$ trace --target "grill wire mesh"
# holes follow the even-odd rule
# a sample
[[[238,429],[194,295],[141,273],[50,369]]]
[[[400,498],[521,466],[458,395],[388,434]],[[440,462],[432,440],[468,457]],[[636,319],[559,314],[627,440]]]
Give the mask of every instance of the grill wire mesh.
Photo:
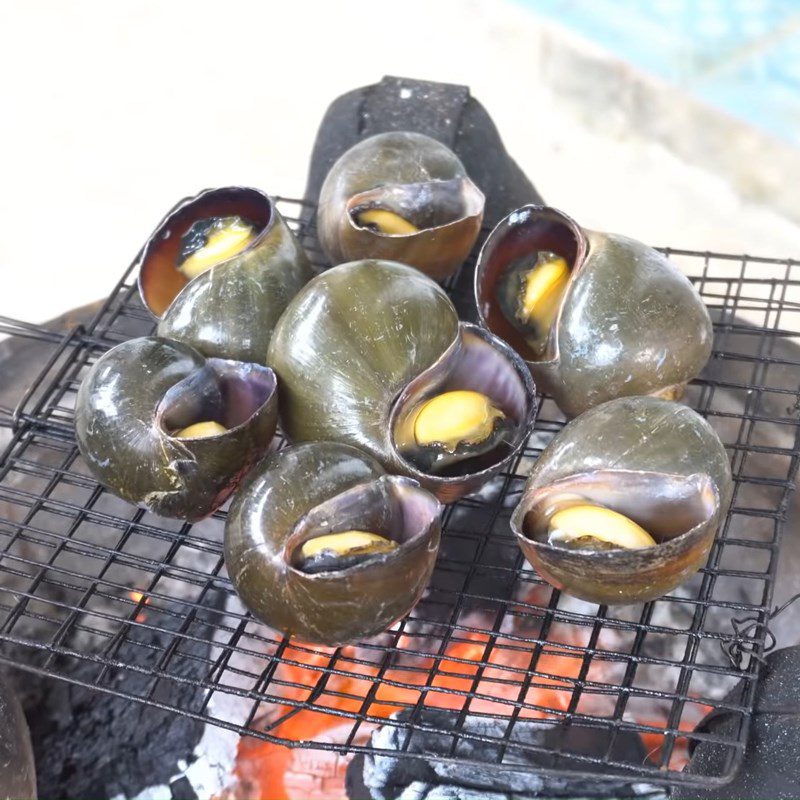
[[[194,526],[159,518],[116,499],[89,476],[73,441],[74,396],[86,370],[109,346],[154,328],[135,291],[135,261],[91,323],[62,336],[35,326],[14,325],[13,333],[53,342],[55,352],[12,415],[0,418],[14,432],[0,462],[0,661],[164,708],[273,743],[345,751],[376,752],[387,739],[369,739],[379,725],[403,734],[393,740],[399,756],[414,754],[424,733],[436,734],[436,753],[443,761],[490,765],[493,769],[620,778],[659,783],[721,784],[735,772],[743,752],[765,640],[782,527],[796,473],[800,363],[787,354],[800,332],[800,261],[666,250],[700,290],[715,319],[715,350],[703,376],[689,387],[686,400],[712,423],[729,451],[735,480],[734,503],[703,570],[671,595],[644,605],[609,608],[576,601],[547,586],[521,557],[507,525],[531,462],[565,421],[553,403],[545,398],[534,433],[524,453],[493,486],[446,509],[442,549],[429,591],[410,617],[382,636],[353,648],[325,649],[292,642],[253,620],[238,603],[226,574],[222,554],[223,511]],[[681,772],[689,748],[703,741],[716,743],[724,755],[718,774],[701,776]],[[311,223],[301,222],[302,203],[281,198],[279,206],[318,266],[323,266]],[[735,722],[726,734],[692,730],[711,708],[726,712]],[[596,744],[589,749],[576,745],[575,730],[590,731]],[[641,752],[619,749],[632,733],[641,736]],[[737,636],[732,621],[744,618],[755,622]],[[550,731],[545,738],[530,735],[533,729]],[[734,644],[740,658],[728,658]]]

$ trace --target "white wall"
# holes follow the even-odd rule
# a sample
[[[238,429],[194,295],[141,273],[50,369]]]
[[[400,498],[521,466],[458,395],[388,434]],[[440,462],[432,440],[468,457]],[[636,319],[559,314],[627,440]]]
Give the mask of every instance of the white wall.
[[[405,0],[400,4],[228,2],[19,2],[0,1],[0,313],[39,322],[106,294],[160,217],[177,199],[206,186],[245,183],[285,195],[302,193],[307,161],[318,123],[329,102],[343,92],[393,74],[468,84],[494,117],[510,149],[550,203],[565,209],[588,227],[626,232],[653,244],[800,257],[800,230],[769,209],[742,201],[723,180],[684,163],[661,146],[641,138],[619,121],[575,115],[573,106],[552,95],[542,81],[539,23],[532,14],[505,0]]]

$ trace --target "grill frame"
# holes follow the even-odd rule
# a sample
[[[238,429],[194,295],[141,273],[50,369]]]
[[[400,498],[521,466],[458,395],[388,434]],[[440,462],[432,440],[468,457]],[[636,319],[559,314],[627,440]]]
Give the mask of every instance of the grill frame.
[[[733,441],[722,438],[732,455],[735,487],[733,507],[689,596],[675,595],[639,606],[631,620],[604,606],[591,613],[572,610],[558,591],[549,589],[518,554],[510,567],[489,563],[487,550],[517,547],[498,527],[508,520],[511,499],[523,488],[520,461],[533,457],[564,422],[550,400],[543,403],[531,443],[503,476],[502,490],[496,499],[466,498],[444,512],[444,542],[464,539],[472,563],[441,557],[429,596],[397,629],[356,652],[299,646],[234,612],[205,605],[212,592],[233,593],[223,569],[221,540],[192,534],[192,525],[171,525],[129,505],[125,513],[101,510],[111,496],[82,471],[74,442],[70,407],[83,369],[109,346],[152,329],[152,320],[137,300],[134,260],[90,323],[60,334],[39,326],[0,319],[0,331],[53,344],[53,354],[14,410],[0,407],[0,423],[14,432],[0,459],[0,503],[21,511],[22,520],[8,518],[0,505],[0,576],[28,584],[0,590],[0,662],[162,708],[279,745],[365,753],[376,752],[363,738],[368,725],[400,723],[376,717],[384,687],[405,688],[420,695],[410,706],[410,730],[422,731],[424,699],[450,694],[464,699],[453,731],[436,731],[454,738],[449,752],[435,760],[479,764],[515,772],[535,769],[507,758],[525,752],[552,759],[536,772],[586,778],[706,786],[726,783],[736,773],[747,739],[757,680],[767,645],[769,613],[782,534],[798,468],[800,396],[800,362],[775,354],[779,341],[800,342],[800,261],[662,248],[685,268],[715,313],[715,349],[709,367],[690,389],[691,404],[719,428],[739,427]],[[576,675],[565,678],[566,708],[551,711],[569,725],[602,729],[612,737],[603,758],[518,742],[512,737],[524,714],[537,710],[527,698],[533,689],[553,690],[555,677],[536,670],[543,658],[560,655],[580,662]],[[738,716],[735,735],[686,732],[687,706],[699,706],[691,685],[698,672],[743,687],[737,702],[704,703]],[[287,740],[279,726],[310,707],[351,727],[344,742]],[[674,768],[680,743],[710,741],[727,747],[725,766],[716,776],[689,775]],[[660,762],[635,765],[610,759],[613,741],[624,730],[663,735]],[[501,686],[505,680],[518,694],[502,701],[511,714],[487,713],[502,724],[501,736],[483,736],[463,729],[476,704],[488,702],[486,684]],[[315,239],[312,205],[280,197],[277,203],[318,267],[325,266]],[[176,674],[176,663],[203,657],[181,651],[181,645],[198,641],[197,628],[215,631],[204,679]],[[638,697],[671,703],[662,726],[630,718],[630,704]],[[219,693],[253,703],[243,724],[214,715],[212,697]],[[745,547],[767,553],[763,569],[736,570],[721,565],[727,550]],[[756,601],[720,600],[714,590],[729,580],[764,582]],[[514,578],[509,598],[482,596],[476,589],[484,572],[495,570]],[[648,637],[685,638],[683,659],[658,658],[648,651]],[[671,692],[636,685],[643,667],[678,672]],[[310,671],[317,675],[313,685],[293,685],[285,669],[300,657],[324,659]],[[692,620],[686,630],[658,622],[661,604],[686,604]],[[184,547],[198,552],[211,566],[208,574],[173,563]],[[737,504],[746,487],[760,487],[773,497],[769,508]],[[752,619],[751,628],[705,629],[708,616]],[[582,711],[584,699],[606,696],[614,705],[610,718]],[[495,746],[491,762],[458,754],[464,742]],[[141,539],[162,544],[166,551],[151,558],[128,551],[129,542]],[[602,662],[624,665],[622,681],[598,681],[593,671]],[[169,702],[167,686],[194,687],[203,700]],[[108,545],[81,537],[82,528],[95,525],[109,532]],[[771,425],[789,429],[791,447],[770,445]],[[53,633],[35,637],[14,632],[22,618]],[[61,561],[87,555],[98,570],[68,569]],[[609,632],[631,642],[628,651],[609,650],[603,645]],[[329,687],[350,679],[364,688],[363,698]],[[260,675],[233,665],[239,656],[262,661]],[[108,578],[119,567],[141,572],[142,582]],[[744,398],[741,413],[727,409],[720,397],[726,392]],[[739,517],[773,532],[751,540]],[[136,632],[167,636],[169,645],[141,644]],[[176,581],[195,587],[190,600],[169,592]],[[97,665],[93,681],[74,674],[74,664]],[[460,646],[477,645],[481,657],[461,658],[452,652]],[[361,705],[354,711],[323,707],[336,698]],[[559,641],[552,631],[580,631],[579,643]],[[101,650],[84,650],[69,643],[86,639],[105,643]],[[768,466],[776,475],[750,474],[747,460]],[[446,288],[469,285],[471,263]],[[220,682],[236,672],[242,681],[255,678],[250,688]],[[409,655],[424,635],[435,645],[431,651],[420,644],[416,663]],[[458,525],[465,512],[481,522],[468,531]],[[751,335],[759,338],[753,353],[736,350]],[[49,557],[20,555],[23,542]],[[66,488],[83,496],[82,503],[59,497]],[[40,484],[37,490],[18,489],[18,482],[29,479]],[[449,589],[448,574],[463,577],[461,588]],[[784,416],[768,411],[779,400],[787,403]],[[514,630],[537,621],[536,635]],[[737,659],[728,660],[722,649],[737,647]],[[786,315],[797,321],[793,329],[780,327]],[[711,645],[719,645],[721,663],[710,655]],[[225,512],[212,515],[220,532]],[[435,595],[446,616],[434,615]],[[269,707],[279,717],[261,722]],[[125,595],[133,588],[143,594],[138,600]],[[126,688],[132,674],[145,678]],[[741,316],[763,321],[751,327]],[[519,595],[527,585],[534,600]]]

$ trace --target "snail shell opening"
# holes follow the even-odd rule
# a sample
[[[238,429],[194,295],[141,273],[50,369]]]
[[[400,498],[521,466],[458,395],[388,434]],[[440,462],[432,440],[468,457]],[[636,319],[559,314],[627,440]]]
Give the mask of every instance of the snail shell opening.
[[[374,568],[378,564],[389,564],[402,558],[406,548],[425,535],[440,512],[441,506],[432,495],[422,491],[413,481],[399,476],[382,476],[376,480],[349,489],[324,501],[305,514],[297,523],[288,537],[281,556],[289,569],[309,579],[321,580],[323,575],[335,577],[347,572]],[[360,563],[309,575],[298,564],[303,545],[315,538],[353,530],[370,531],[396,546],[389,551],[380,553]]]
[[[162,317],[179,293],[191,281],[177,267],[180,257],[182,238],[196,221],[212,218],[239,217],[255,225],[255,237],[230,259],[258,246],[270,228],[274,214],[273,203],[267,195],[255,189],[243,187],[228,187],[207,190],[192,198],[183,201],[165,217],[152,234],[145,247],[140,266],[139,289],[143,303],[157,319]],[[224,258],[217,263],[224,263],[230,258]]]
[[[465,177],[452,179],[403,184],[390,184],[354,194],[347,202],[346,209],[351,226],[360,230],[368,230],[376,236],[383,237],[413,236],[421,232],[446,227],[464,218],[480,215],[483,209],[484,197],[471,180]],[[396,232],[377,224],[361,224],[360,219],[363,212],[372,210],[385,210],[411,224],[403,230]]]
[[[575,474],[540,487],[528,495],[513,513],[511,523],[519,544],[527,559],[548,582],[567,593],[588,601],[603,604],[623,604],[653,600],[669,592],[692,576],[706,560],[719,523],[721,512],[720,493],[714,480],[707,474],[684,475],[609,469]],[[591,546],[563,544],[553,540],[551,522],[557,512],[577,504],[587,504],[622,515],[652,537],[651,546],[616,546],[597,549]]]
[[[548,532],[553,515],[563,508],[580,502],[601,506],[623,515],[640,526],[652,536],[658,546],[688,534],[713,519],[719,510],[719,494],[711,476],[698,474],[688,476],[623,470],[597,470],[560,479],[535,491],[528,499],[523,511],[518,511],[516,518],[522,536],[550,548],[559,547],[548,541]],[[600,554],[624,554],[627,550],[620,548],[611,551],[590,551],[570,550],[592,559]]]
[[[228,434],[245,425],[276,392],[277,384],[276,378],[271,369],[256,364],[237,362],[221,359],[208,359],[204,366],[169,388],[156,408],[156,422],[169,436],[202,422],[216,422],[225,429],[224,433]]]
[[[557,329],[561,306],[569,289],[569,285],[579,271],[588,250],[588,242],[579,226],[569,217],[554,209],[538,206],[526,206],[510,214],[490,233],[479,254],[475,275],[475,293],[479,318],[483,325],[510,344],[527,361],[552,361],[558,357],[557,337],[551,334]],[[561,292],[558,309],[545,333],[546,341],[542,350],[533,349],[526,336],[526,327],[517,319],[504,298],[506,287],[518,276],[534,267],[538,256],[547,253],[565,260],[569,273],[567,281]]]
[[[495,469],[523,446],[529,434],[536,410],[535,391],[529,371],[516,353],[482,329],[467,323],[461,323],[459,337],[437,362],[411,381],[400,394],[393,408],[389,423],[395,450],[409,474],[444,497],[457,489],[461,494],[466,488],[458,484],[468,476],[469,486],[477,486],[485,480],[486,473]],[[486,398],[492,407],[502,414],[490,435],[489,447],[465,446],[445,459],[439,447],[420,447],[415,436],[415,426],[421,410],[431,398],[453,391],[474,392]]]

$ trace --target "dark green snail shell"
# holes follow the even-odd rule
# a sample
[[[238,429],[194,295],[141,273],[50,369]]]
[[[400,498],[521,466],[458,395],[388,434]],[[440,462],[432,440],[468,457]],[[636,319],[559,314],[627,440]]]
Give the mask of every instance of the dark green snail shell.
[[[506,465],[524,445],[534,421],[536,409],[535,386],[523,361],[503,342],[479,327],[459,322],[455,308],[441,287],[415,269],[395,262],[366,260],[332,267],[305,286],[291,302],[275,329],[267,358],[279,377],[282,427],[292,441],[342,441],[370,453],[390,472],[409,475],[446,503],[482,485]],[[453,389],[477,390],[487,396],[503,410],[512,425],[503,449],[481,461],[465,462],[463,474],[432,474],[421,469],[402,454],[396,437],[408,420],[409,413],[429,396]]]
[[[686,383],[698,375],[710,357],[714,334],[707,308],[690,282],[665,256],[639,242],[623,236],[584,230],[561,211],[531,204],[511,213],[494,228],[481,249],[475,272],[475,296],[480,323],[509,342],[527,361],[539,388],[552,396],[567,416],[575,416],[596,405],[623,395],[678,395]],[[542,250],[562,255],[572,270],[551,335],[546,355],[536,359],[524,338],[502,313],[497,292],[504,275],[521,259],[532,258]]]
[[[186,345],[161,338],[145,337],[123,342],[100,357],[83,380],[78,393],[75,413],[77,442],[82,455],[95,477],[120,497],[162,515],[195,521],[208,515],[224,503],[248,468],[267,451],[277,424],[276,378],[271,369],[257,364],[212,358],[208,359]],[[207,438],[178,439],[170,434],[199,421],[215,420],[229,429],[223,434]]]
[[[386,475],[378,462],[358,449],[340,443],[316,442],[289,447],[263,460],[245,480],[228,513],[225,532],[225,560],[228,573],[240,599],[257,618],[277,629],[314,644],[340,645],[381,633],[413,608],[425,589],[435,563],[440,537],[440,503],[409,478]],[[293,555],[312,535],[353,529],[367,530],[387,536],[399,544],[394,551],[349,568],[309,574],[294,565]]]
[[[291,298],[314,274],[302,248],[280,214],[271,198],[256,189],[239,187],[206,190],[183,202],[167,215],[150,237],[143,252],[139,277],[139,288],[143,302],[159,320],[157,335],[187,343],[207,356],[262,363],[276,322]],[[244,250],[189,281],[175,268],[182,236],[197,219],[236,215],[254,222],[260,231]]]
[[[414,266],[436,280],[442,280],[455,272],[468,256],[478,236],[483,216],[484,196],[470,179],[458,157],[443,144],[423,134],[408,132],[390,132],[376,135],[361,141],[343,154],[332,167],[321,188],[317,216],[318,236],[323,249],[333,264],[367,258],[394,260]],[[389,235],[357,225],[355,217],[361,209],[379,208],[393,211],[416,226],[418,232],[402,235]]]
[[[727,513],[732,497],[731,469],[725,448],[711,426],[688,406],[650,396],[615,399],[594,408],[573,420],[556,436],[535,463],[510,524],[527,559],[548,582],[570,594],[596,603],[615,604],[652,600],[682,584],[704,564],[718,528]],[[637,550],[617,549],[599,552],[565,548],[547,543],[547,513],[560,497],[579,496],[624,514],[646,529],[659,542],[656,546]]]

